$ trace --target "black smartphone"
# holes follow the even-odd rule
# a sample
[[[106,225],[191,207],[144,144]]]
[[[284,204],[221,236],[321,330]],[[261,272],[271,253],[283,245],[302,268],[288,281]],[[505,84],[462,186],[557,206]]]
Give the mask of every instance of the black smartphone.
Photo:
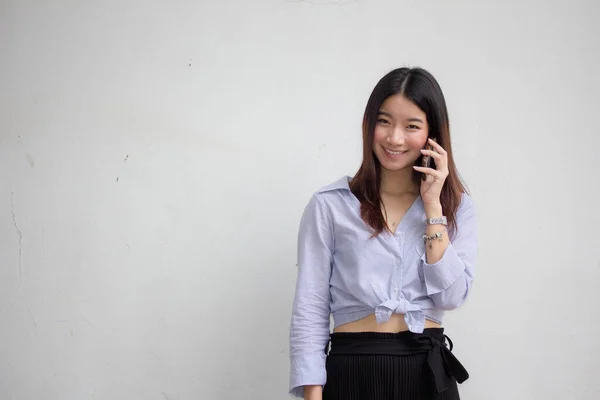
[[[422,164],[421,162],[422,167],[427,168],[431,168],[432,159],[431,156],[427,155],[423,155],[422,160]],[[433,147],[428,141],[425,147],[425,148],[429,150],[433,150]],[[427,174],[423,173],[422,174],[422,181],[426,180]],[[437,143],[437,140],[434,138],[432,138],[433,141]]]

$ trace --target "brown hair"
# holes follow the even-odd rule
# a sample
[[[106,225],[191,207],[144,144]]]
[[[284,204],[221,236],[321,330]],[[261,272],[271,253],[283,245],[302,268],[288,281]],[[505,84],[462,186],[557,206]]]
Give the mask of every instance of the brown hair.
[[[380,174],[381,166],[373,151],[374,132],[378,113],[381,105],[391,95],[401,94],[418,106],[426,115],[429,128],[429,137],[434,138],[447,152],[449,174],[443,186],[440,198],[444,215],[448,217],[448,228],[451,238],[456,232],[456,213],[461,201],[461,195],[468,192],[461,181],[454,163],[451,144],[448,113],[445,100],[439,84],[431,74],[422,68],[398,68],[385,75],[377,84],[373,90],[367,103],[363,119],[363,159],[362,164],[350,183],[350,189],[359,200],[361,204],[361,217],[368,225],[374,229],[374,237],[388,230],[381,208],[380,183]],[[421,173],[414,171],[413,178],[416,182],[420,181]],[[420,165],[421,159],[416,164]]]

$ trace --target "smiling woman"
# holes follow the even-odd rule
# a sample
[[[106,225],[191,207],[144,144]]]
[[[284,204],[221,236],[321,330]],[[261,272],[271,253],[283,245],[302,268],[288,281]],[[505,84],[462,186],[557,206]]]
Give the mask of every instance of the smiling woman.
[[[440,189],[439,197],[431,200],[441,202],[444,212],[447,216],[449,233],[454,233],[456,222],[456,211],[466,190],[460,181],[453,157],[447,108],[443,93],[437,81],[428,71],[420,68],[400,68],[389,73],[380,80],[374,89],[367,103],[363,120],[363,163],[352,181],[352,190],[361,201],[363,218],[378,233],[384,232],[386,225],[384,215],[380,212],[381,200],[381,185],[385,193],[388,180],[385,176],[392,170],[394,175],[403,175],[392,181],[411,184],[416,183],[421,174],[425,174],[426,182],[438,181],[443,177],[439,173],[447,172]],[[439,143],[440,155],[445,152],[443,160],[439,158],[436,151],[432,152],[424,149],[429,137]],[[424,169],[420,167],[423,155],[430,155],[434,160],[437,169]],[[405,157],[398,159],[397,163],[389,164],[390,159],[397,160],[391,156],[386,156],[385,148],[391,152],[399,150],[407,152]],[[445,169],[436,164],[445,161]],[[413,169],[405,167],[415,165]],[[399,190],[406,192],[406,187]]]
[[[389,96],[382,104],[377,115],[377,122],[374,133],[374,151],[382,166],[386,169],[402,169],[419,157],[428,135],[428,127],[425,113],[404,96],[400,94]]]
[[[363,162],[354,177],[344,177],[318,191],[313,195],[302,216],[298,240],[298,277],[291,321],[290,344],[291,369],[290,392],[305,399],[350,400],[459,399],[457,382],[462,383],[469,375],[451,352],[452,344],[448,347],[442,326],[444,312],[459,307],[465,300],[471,287],[477,251],[477,235],[474,204],[460,181],[452,157],[447,109],[441,89],[433,76],[423,69],[399,68],[384,76],[375,87],[368,101],[363,120]],[[434,166],[419,166],[424,156],[433,159]],[[334,331],[330,334],[329,319],[333,315]]]

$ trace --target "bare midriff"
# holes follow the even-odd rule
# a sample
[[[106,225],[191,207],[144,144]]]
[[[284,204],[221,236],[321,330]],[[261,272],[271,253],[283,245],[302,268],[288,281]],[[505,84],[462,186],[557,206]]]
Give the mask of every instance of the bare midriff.
[[[338,333],[359,332],[379,332],[396,333],[409,330],[404,318],[404,314],[392,314],[389,320],[379,325],[376,320],[375,314],[371,314],[362,319],[344,324],[339,326],[334,329],[334,332]],[[439,323],[426,319],[425,324],[425,328],[440,328],[441,326]]]

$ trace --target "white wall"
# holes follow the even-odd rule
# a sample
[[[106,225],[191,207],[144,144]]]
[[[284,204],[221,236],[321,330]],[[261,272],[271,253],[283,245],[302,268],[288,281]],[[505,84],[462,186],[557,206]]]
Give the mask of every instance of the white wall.
[[[286,399],[288,372],[287,335],[295,278],[295,251],[298,220],[309,197],[317,189],[344,174],[353,175],[360,162],[360,122],[368,94],[379,78],[393,67],[421,65],[441,81],[449,104],[457,163],[479,206],[481,249],[475,287],[467,305],[447,316],[446,327],[472,377],[461,387],[463,399],[600,399],[599,288],[600,275],[598,129],[600,44],[599,1],[283,1],[0,1],[0,7],[0,399],[171,399]]]

